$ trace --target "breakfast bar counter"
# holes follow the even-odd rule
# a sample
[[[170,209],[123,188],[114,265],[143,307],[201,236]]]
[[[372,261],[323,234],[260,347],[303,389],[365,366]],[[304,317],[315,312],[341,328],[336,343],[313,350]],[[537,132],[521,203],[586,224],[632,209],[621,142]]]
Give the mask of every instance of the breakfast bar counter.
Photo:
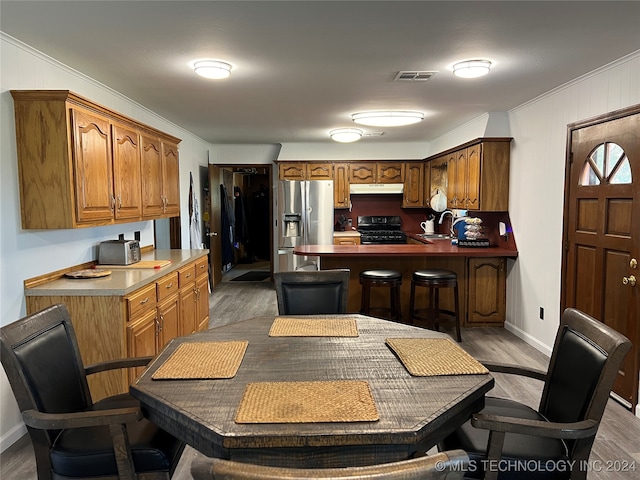
[[[408,244],[358,245],[310,245],[295,247],[295,255],[319,256],[321,269],[349,268],[351,272],[349,285],[348,312],[359,312],[361,303],[361,289],[359,281],[359,273],[364,270],[375,269],[388,269],[402,272],[401,299],[403,322],[410,323],[409,306],[412,273],[417,270],[431,268],[451,270],[458,274],[460,313],[463,326],[503,326],[506,314],[506,285],[507,259],[516,259],[518,253],[512,238],[493,242],[491,247],[459,247],[451,244],[451,239],[440,239],[424,240],[416,234],[407,233]],[[383,307],[389,305],[389,291],[385,288],[374,288],[371,292],[371,307]],[[441,292],[440,307],[453,311],[453,295],[449,288]],[[425,289],[416,289],[417,304],[425,306],[427,301]]]
[[[429,240],[430,243],[358,245],[304,245],[293,248],[296,255],[319,256],[323,258],[338,257],[359,257],[363,256],[372,257],[398,256],[407,257],[501,257],[517,258],[518,251],[508,246],[491,246],[486,248],[460,247],[452,245],[450,239]],[[408,238],[417,238],[415,235],[408,234]]]

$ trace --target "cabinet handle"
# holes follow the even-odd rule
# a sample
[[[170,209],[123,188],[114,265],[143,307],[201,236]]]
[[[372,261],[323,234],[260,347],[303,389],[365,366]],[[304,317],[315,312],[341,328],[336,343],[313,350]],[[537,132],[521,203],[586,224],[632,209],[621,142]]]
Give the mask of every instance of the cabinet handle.
[[[190,273],[189,273],[185,275],[186,278],[190,278],[192,274]]]
[[[160,317],[159,328],[160,331],[164,330],[163,329],[164,317],[161,313]]]
[[[118,212],[122,207],[122,199],[121,195],[119,195],[117,196],[118,202],[118,208],[117,206]]]
[[[159,321],[158,320],[157,315],[154,319],[155,325],[156,323],[156,328],[155,335],[158,336],[161,329],[162,329]]]
[[[149,299],[149,297],[145,298],[145,299],[140,301],[139,303],[140,305],[144,305],[144,304],[148,303]]]
[[[169,283],[171,284],[168,284],[164,287],[167,289],[169,289],[173,287],[173,283]]]
[[[196,301],[196,303],[199,299],[200,292],[198,288],[194,287],[193,289],[195,298],[194,297],[194,301]]]
[[[116,201],[114,196],[112,195],[111,194],[110,203],[110,211],[113,213],[115,209],[115,203]]]

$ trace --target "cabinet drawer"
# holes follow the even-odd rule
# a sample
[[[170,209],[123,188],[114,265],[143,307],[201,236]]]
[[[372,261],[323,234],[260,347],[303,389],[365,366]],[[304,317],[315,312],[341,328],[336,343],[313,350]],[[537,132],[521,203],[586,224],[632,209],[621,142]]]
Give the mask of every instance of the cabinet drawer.
[[[178,292],[179,288],[178,279],[178,273],[177,271],[163,277],[156,282],[157,290],[157,301],[160,302],[173,294]]]
[[[195,282],[196,275],[196,271],[195,262],[181,268],[178,272],[179,280],[179,284],[180,288],[181,288],[187,285]]]
[[[155,309],[156,303],[156,284],[151,284],[135,292],[126,299],[128,312],[128,321],[137,318],[147,311]]]
[[[204,274],[208,274],[208,256],[207,258],[206,256],[199,259],[195,262],[196,276],[197,277]]]

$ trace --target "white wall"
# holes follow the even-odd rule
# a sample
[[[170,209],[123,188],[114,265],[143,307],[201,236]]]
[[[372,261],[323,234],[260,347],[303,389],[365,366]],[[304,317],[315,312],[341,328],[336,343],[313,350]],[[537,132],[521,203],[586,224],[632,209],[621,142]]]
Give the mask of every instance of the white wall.
[[[183,248],[189,248],[188,208],[189,172],[193,170],[195,188],[199,190],[199,165],[207,165],[207,154],[211,145],[105,86],[5,35],[0,33],[0,243],[0,324],[8,324],[26,314],[23,280],[98,258],[96,246],[103,240],[117,238],[118,233],[124,233],[127,238],[133,238],[134,231],[141,231],[141,245],[153,245],[153,221],[75,230],[21,230],[13,102],[9,89],[68,89],[110,108],[182,139],[180,146],[180,174],[182,241]],[[0,449],[3,450],[26,432],[4,371],[0,368]]]

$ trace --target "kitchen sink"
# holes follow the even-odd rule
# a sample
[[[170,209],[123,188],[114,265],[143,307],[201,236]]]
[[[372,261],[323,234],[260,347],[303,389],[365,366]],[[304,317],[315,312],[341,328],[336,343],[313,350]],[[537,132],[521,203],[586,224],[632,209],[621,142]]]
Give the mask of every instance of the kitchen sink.
[[[429,234],[423,233],[425,234],[417,234],[417,236],[422,238],[425,239],[449,239],[452,237],[448,234],[444,234],[438,233]]]

